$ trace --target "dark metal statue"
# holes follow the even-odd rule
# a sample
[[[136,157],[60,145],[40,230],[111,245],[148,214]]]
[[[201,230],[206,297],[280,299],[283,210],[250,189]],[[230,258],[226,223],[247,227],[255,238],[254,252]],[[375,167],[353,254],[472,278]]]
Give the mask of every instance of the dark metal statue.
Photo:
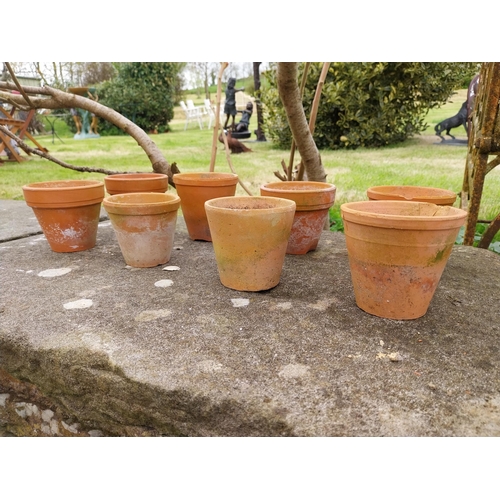
[[[223,125],[226,130],[231,116],[232,120],[231,129],[234,129],[235,123],[235,117],[237,112],[236,107],[236,92],[243,91],[244,88],[235,89],[236,82],[236,78],[229,78],[225,93],[226,98],[225,99],[224,112],[226,116],[225,124]]]

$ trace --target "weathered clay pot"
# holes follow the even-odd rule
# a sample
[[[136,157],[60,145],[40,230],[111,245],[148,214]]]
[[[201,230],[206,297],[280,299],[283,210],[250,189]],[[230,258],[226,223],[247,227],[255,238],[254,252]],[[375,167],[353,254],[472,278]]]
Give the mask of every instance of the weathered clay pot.
[[[104,182],[89,180],[62,180],[33,183],[23,186],[23,193],[26,202],[32,209],[52,250],[56,252],[73,252],[86,250],[95,247],[100,213],[101,203],[104,197]]]
[[[163,193],[168,190],[168,176],[160,173],[128,173],[126,174],[115,174],[104,177],[104,180],[107,192],[111,195],[120,194],[140,192],[156,192]]]
[[[438,188],[414,186],[396,186],[385,185],[370,187],[367,191],[367,195],[370,200],[389,200],[412,201],[431,203],[439,205],[447,205],[451,206],[456,202],[457,194],[452,191]]]
[[[342,204],[341,208],[352,280],[357,305],[366,312],[381,317],[400,320],[418,318],[426,313],[436,289],[460,228],[465,223],[467,212],[457,208],[425,203],[397,201],[367,201]]]
[[[177,193],[181,199],[181,208],[190,239],[197,240],[212,241],[212,240],[205,210],[205,202],[208,200],[221,197],[234,196],[238,179],[238,175],[230,173],[203,172],[199,173],[181,173],[173,175],[173,180],[176,186]]]
[[[232,289],[244,291],[259,291],[273,288],[279,283],[295,211],[295,201],[271,197],[233,196],[209,200],[205,204],[220,280],[223,285]]]
[[[333,184],[309,181],[286,181],[269,183],[261,186],[259,193],[263,196],[279,197],[296,201],[296,210],[292,229],[287,248],[287,254],[304,254],[316,248],[328,217],[329,208],[333,205],[335,200],[336,188]]]
[[[104,199],[103,204],[108,214],[115,232],[122,254],[126,263],[131,266],[140,268],[151,267],[167,263],[170,259],[172,250],[180,199],[176,194],[164,193],[127,193],[129,194],[114,195]]]

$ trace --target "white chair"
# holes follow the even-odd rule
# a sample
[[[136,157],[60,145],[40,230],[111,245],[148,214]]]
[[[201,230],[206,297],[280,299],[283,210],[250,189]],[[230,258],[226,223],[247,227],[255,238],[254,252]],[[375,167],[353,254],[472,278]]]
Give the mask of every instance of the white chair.
[[[195,106],[193,101],[191,100],[187,100],[186,102],[188,110],[194,110],[200,114],[202,117],[206,112],[205,106]]]
[[[198,123],[201,130],[203,128],[201,118],[201,113],[199,109],[194,107],[194,105],[191,109],[183,102],[185,101],[180,101],[180,105],[185,115],[186,119],[185,126],[184,130],[186,130],[188,126],[188,125],[192,120],[196,120]],[[193,104],[191,100],[191,105]]]

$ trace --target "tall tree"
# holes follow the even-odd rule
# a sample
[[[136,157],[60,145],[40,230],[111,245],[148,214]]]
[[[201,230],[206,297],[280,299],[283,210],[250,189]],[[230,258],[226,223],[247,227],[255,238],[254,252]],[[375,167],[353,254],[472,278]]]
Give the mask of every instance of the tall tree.
[[[187,71],[190,73],[193,80],[196,88],[199,89],[203,86],[205,97],[205,99],[210,99],[209,85],[213,82],[216,75],[218,64],[213,62],[189,62],[186,66]]]
[[[117,75],[117,70],[111,62],[85,62],[83,65],[82,86],[96,85],[95,84],[110,80]]]

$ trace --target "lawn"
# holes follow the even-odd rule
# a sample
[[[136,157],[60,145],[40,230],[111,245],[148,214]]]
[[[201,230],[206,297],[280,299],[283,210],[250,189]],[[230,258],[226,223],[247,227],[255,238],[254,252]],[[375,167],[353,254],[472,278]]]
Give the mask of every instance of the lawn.
[[[430,186],[452,190],[458,193],[462,186],[467,147],[463,146],[441,145],[433,130],[434,125],[443,119],[455,115],[465,98],[465,90],[460,90],[440,109],[431,110],[428,116],[429,127],[422,135],[414,137],[399,145],[378,149],[364,149],[321,152],[322,160],[328,175],[327,180],[337,186],[336,210],[344,202],[366,199],[366,189],[372,185],[399,184]],[[70,164],[103,168],[119,171],[151,171],[147,156],[131,137],[124,136],[82,140],[75,140],[64,124],[58,120],[56,131],[59,137],[45,135],[35,137],[54,156]],[[176,162],[182,172],[205,170],[209,167],[213,132],[205,127],[202,131],[192,122],[184,132],[184,117],[180,108],[176,108],[171,132],[151,136],[170,163]],[[71,178],[103,179],[103,175],[82,173],[63,168],[41,158],[32,157],[20,164],[7,162],[0,166],[0,199],[23,199],[22,185],[43,180]],[[253,152],[231,156],[235,171],[253,194],[259,194],[259,187],[262,183],[275,181],[274,171],[281,169],[281,160],[288,162],[289,152],[277,149],[269,142],[255,142],[250,140],[245,142]],[[487,175],[479,218],[490,219],[500,212],[500,169],[496,169]],[[216,171],[230,171],[221,143],[218,143]],[[467,139],[464,128],[452,130],[453,135],[460,139]],[[254,113],[250,130],[256,129],[256,113]],[[237,194],[245,194],[244,190],[238,185]]]

